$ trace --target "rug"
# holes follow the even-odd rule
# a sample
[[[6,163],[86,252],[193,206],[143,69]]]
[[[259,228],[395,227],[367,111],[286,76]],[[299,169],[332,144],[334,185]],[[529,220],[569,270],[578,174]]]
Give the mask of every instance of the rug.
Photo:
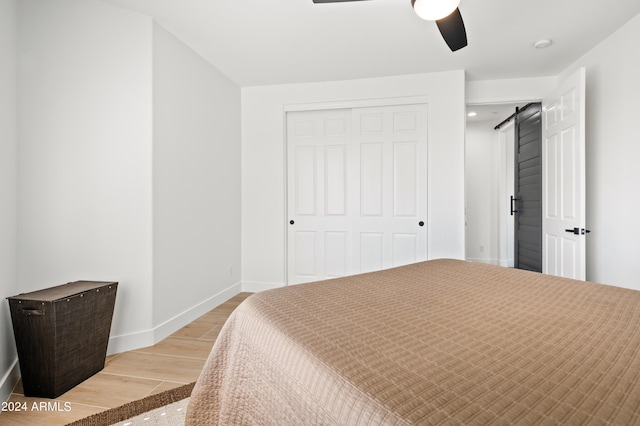
[[[184,424],[184,416],[189,397],[196,382],[189,384],[122,405],[90,416],[68,424],[67,426],[108,426],[117,424],[125,426],[132,426],[140,424],[160,425],[165,424],[169,425]]]

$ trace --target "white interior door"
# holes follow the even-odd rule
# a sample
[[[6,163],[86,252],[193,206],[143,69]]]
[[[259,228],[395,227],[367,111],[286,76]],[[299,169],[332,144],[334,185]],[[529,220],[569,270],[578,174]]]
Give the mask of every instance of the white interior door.
[[[585,68],[581,69],[561,83],[558,88],[543,101],[542,157],[543,161],[542,243],[543,247],[543,273],[584,280],[586,276],[586,262],[585,179]]]
[[[293,284],[377,270],[427,259],[427,109],[425,105],[408,105],[370,108],[291,112],[287,114],[287,125],[288,257],[288,283]]]
[[[292,112],[287,114],[287,179],[289,227],[288,232],[288,278],[290,284],[346,275],[351,271],[347,256],[350,250],[350,209],[347,202],[351,197],[349,179],[349,150],[353,148],[351,141],[351,110],[334,110]]]
[[[358,217],[353,223],[352,234],[353,248],[352,259],[358,272],[368,272],[416,262],[427,259],[427,234],[426,230],[427,210],[427,110],[425,104],[376,108],[361,108],[353,110],[353,138],[359,160],[352,165],[356,170],[355,175],[359,177],[359,196],[355,198]]]

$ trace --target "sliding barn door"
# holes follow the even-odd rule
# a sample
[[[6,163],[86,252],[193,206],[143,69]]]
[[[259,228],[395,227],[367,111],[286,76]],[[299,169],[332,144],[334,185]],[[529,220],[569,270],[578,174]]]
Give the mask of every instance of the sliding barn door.
[[[541,104],[529,104],[526,108],[516,113],[515,122],[515,182],[514,186],[515,198],[512,202],[514,215],[515,238],[514,249],[514,267],[537,272],[542,272],[542,164],[541,127]]]
[[[293,112],[287,113],[288,263],[288,283],[293,284],[378,270],[424,260],[427,256],[427,112],[425,104],[368,108]]]

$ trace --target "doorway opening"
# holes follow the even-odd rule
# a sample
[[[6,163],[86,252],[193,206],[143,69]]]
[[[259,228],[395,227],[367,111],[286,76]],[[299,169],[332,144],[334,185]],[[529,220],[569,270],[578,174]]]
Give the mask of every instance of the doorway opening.
[[[541,273],[582,280],[586,279],[586,236],[590,231],[586,229],[585,216],[586,179],[585,160],[585,114],[586,68],[580,68],[562,81],[541,100],[540,109],[541,169],[542,173],[541,196]],[[473,122],[480,114],[474,117],[468,117],[466,137],[466,200],[467,204],[466,257],[471,260],[510,266],[509,249],[502,250],[512,239],[506,237],[509,227],[504,226],[503,215],[510,215],[510,192],[503,192],[501,182],[506,186],[511,179],[506,179],[502,167],[510,168],[511,162],[504,163],[501,147],[492,133],[490,124],[480,125]],[[468,110],[475,109],[482,110],[481,105],[468,105]],[[496,105],[483,105],[492,113]],[[524,106],[529,102],[515,104]],[[483,150],[478,147],[483,145],[487,147]]]
[[[511,214],[510,197],[515,194],[514,189],[515,128],[513,119],[505,120],[513,114],[517,108],[524,108],[528,101],[475,105],[467,105],[465,161],[466,197],[466,259],[473,261],[509,267],[514,267],[514,218]]]

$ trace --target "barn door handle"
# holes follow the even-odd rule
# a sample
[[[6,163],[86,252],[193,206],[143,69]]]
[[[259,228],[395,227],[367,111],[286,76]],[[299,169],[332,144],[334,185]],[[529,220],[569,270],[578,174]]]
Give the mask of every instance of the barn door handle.
[[[510,195],[510,213],[513,217],[514,213],[515,213],[519,212],[514,208],[514,202],[518,202],[518,198],[516,198],[512,195],[511,197]]]

